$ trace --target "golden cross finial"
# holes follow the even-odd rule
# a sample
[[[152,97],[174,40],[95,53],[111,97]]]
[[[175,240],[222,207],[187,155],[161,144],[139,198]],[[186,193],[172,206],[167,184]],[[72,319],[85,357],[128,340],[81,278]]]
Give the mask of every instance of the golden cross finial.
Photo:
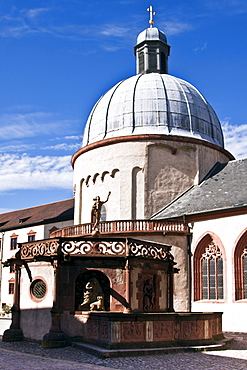
[[[155,15],[155,12],[153,11],[153,7],[151,6],[146,10],[149,11],[150,15],[150,19],[149,22],[151,29],[153,24],[154,24],[153,15]]]

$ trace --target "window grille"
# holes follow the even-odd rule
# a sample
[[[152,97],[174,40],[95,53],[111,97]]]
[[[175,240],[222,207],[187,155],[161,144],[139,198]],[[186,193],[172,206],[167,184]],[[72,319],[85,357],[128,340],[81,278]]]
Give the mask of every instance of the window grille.
[[[33,281],[31,285],[31,294],[34,298],[39,299],[43,299],[45,297],[47,289],[46,284],[43,280],[39,279],[37,279]]]
[[[218,246],[212,241],[205,249],[205,251],[202,255],[201,270],[202,292],[202,299],[209,299],[214,300],[219,299],[223,299],[223,262],[221,252]]]
[[[224,299],[224,267],[222,253],[220,248],[212,239],[208,234],[198,246],[195,251],[194,256],[194,300],[219,300]]]

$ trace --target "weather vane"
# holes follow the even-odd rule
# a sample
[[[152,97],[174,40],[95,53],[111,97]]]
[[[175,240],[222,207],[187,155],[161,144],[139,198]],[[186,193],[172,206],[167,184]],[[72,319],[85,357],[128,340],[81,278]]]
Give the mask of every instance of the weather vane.
[[[155,12],[153,11],[153,7],[151,6],[146,10],[149,11],[150,14],[150,18],[149,22],[151,29],[154,23],[153,16],[154,14],[155,16]]]

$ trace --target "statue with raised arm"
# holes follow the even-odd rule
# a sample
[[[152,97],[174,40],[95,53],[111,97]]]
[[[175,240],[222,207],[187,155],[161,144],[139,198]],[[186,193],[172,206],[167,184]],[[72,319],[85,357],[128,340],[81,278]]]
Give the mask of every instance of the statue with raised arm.
[[[97,196],[93,199],[94,201],[94,203],[92,209],[92,218],[94,223],[93,227],[93,231],[94,233],[98,233],[99,231],[99,221],[100,223],[102,205],[106,203],[109,199],[111,192],[109,192],[106,200],[105,201],[101,201],[99,196]]]

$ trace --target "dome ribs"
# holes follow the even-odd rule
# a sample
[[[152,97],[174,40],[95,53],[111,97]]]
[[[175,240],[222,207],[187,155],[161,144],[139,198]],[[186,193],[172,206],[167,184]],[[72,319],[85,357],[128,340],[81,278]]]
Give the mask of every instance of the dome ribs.
[[[117,84],[104,95],[94,107],[86,125],[83,146],[105,139],[124,136],[135,135],[144,135],[159,134],[188,137],[205,140],[222,147],[224,146],[222,132],[220,123],[213,109],[197,89],[186,81],[170,75],[157,73],[152,73],[148,74],[141,74],[133,76]]]
[[[89,118],[88,129],[87,136],[87,140],[86,145],[90,144],[89,143],[90,135],[91,124],[93,116],[94,113],[98,105],[103,97],[102,95],[101,97],[96,103],[94,106]],[[86,129],[86,126],[85,129],[83,137],[83,143],[84,141],[84,137]]]
[[[166,108],[167,115],[166,113],[167,118],[167,122],[168,132],[170,132],[172,128],[171,127],[171,120],[170,107],[170,103],[168,98],[167,89],[165,85],[165,83],[163,77],[161,76],[164,76],[160,74],[160,77],[162,81],[162,86],[163,84],[164,91],[166,102],[166,106],[167,110]],[[165,121],[164,124],[165,126]]]
[[[134,133],[135,127],[136,126],[135,121],[135,97],[136,93],[137,85],[140,79],[143,74],[141,74],[137,76],[137,79],[134,86],[133,93],[132,108],[133,106],[132,111],[132,134]]]
[[[108,121],[109,111],[112,99],[116,91],[121,84],[125,81],[127,80],[122,80],[124,81],[121,81],[117,84],[113,90],[113,91],[109,100],[106,113],[105,127],[105,131],[103,139],[106,137],[108,130],[107,132],[108,125]]]

